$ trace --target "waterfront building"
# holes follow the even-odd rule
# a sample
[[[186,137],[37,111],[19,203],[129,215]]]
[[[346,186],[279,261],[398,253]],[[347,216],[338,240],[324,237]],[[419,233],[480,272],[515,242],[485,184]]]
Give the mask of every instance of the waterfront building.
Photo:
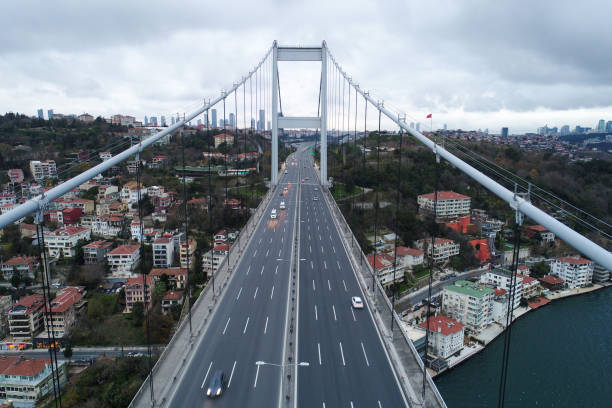
[[[460,351],[463,347],[464,341],[464,325],[454,319],[441,315],[430,317],[423,323],[420,326],[429,331],[428,355],[429,354],[445,359]]]
[[[512,286],[511,284],[512,274],[509,270],[501,268],[494,268],[481,275],[480,280],[481,283],[505,290],[506,292],[510,292]],[[514,296],[513,309],[519,307],[521,297],[523,296],[522,285],[523,287],[523,279],[521,276],[517,275],[514,286]]]
[[[463,280],[459,280],[453,285],[443,286],[442,302],[442,306],[445,313],[450,317],[464,324],[471,330],[475,332],[479,332],[491,322],[492,314],[492,302],[494,295],[494,290],[485,286],[472,282]]]
[[[545,288],[550,290],[555,291],[563,289],[564,285],[564,280],[556,276],[549,274],[550,275],[546,275],[543,277],[538,279],[541,285]]]
[[[52,366],[50,360],[41,358],[33,358],[22,356],[16,356],[4,355],[0,357],[0,403],[3,407],[11,406],[29,408],[33,408],[39,400],[53,392],[55,379],[53,375]],[[58,360],[57,373],[61,387],[67,382],[66,366],[64,360]],[[8,405],[10,401],[12,404]]]
[[[576,255],[558,258],[552,261],[551,266],[551,274],[563,279],[568,288],[573,288],[584,287],[592,283],[594,267],[594,262]]]
[[[447,218],[461,216],[470,214],[470,208],[471,198],[467,196],[450,191],[439,191],[437,197],[436,218]],[[435,200],[434,193],[419,195],[417,201],[420,209],[428,212],[433,213]]]
[[[610,271],[598,264],[594,264],[593,277],[593,282],[599,283],[603,283],[608,281],[609,279],[610,281]]]

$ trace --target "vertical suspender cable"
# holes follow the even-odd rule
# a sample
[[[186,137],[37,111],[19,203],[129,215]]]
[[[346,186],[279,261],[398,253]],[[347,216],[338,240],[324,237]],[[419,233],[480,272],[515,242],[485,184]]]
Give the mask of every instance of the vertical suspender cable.
[[[375,292],[375,280],[377,271],[376,270],[376,256],[378,251],[377,242],[378,217],[379,201],[380,177],[380,149],[381,117],[382,112],[379,108],[378,123],[377,146],[377,167],[376,176],[377,182],[375,200],[375,215],[374,238],[374,261],[372,279],[372,294],[376,293]]]
[[[227,133],[226,104],[227,95],[224,91],[223,106],[223,133],[225,148],[226,152],[224,156],[224,165],[225,197],[225,201],[223,207],[227,204],[228,197],[227,174],[228,169],[227,164]],[[225,211],[223,211],[223,221],[225,225]]]
[[[400,126],[399,135],[400,142],[399,145],[399,156],[397,176],[397,184],[396,207],[394,223],[394,230],[396,235],[394,245],[394,267],[392,287],[392,297],[391,320],[391,332],[393,332],[394,316],[393,316],[397,290],[396,286],[397,258],[397,246],[398,242],[397,225],[400,205],[401,195],[400,189],[401,185],[401,170],[402,148],[403,131]]]
[[[213,143],[212,138],[210,135],[210,123],[208,120],[207,125],[207,137],[209,145],[209,150],[211,154],[209,157],[208,166],[208,201],[209,223],[209,228],[212,234],[214,234],[212,219],[212,204],[211,177],[211,165],[213,150]],[[215,296],[215,289],[214,282],[215,284],[214,263],[214,235],[213,236],[213,240],[211,240],[210,261],[211,281],[212,287],[213,299]],[[208,118],[208,109],[206,112]]]
[[[183,199],[184,221],[185,240],[186,244],[187,258],[186,285],[186,301],[188,302],[187,307],[187,314],[190,332],[190,336],[192,336],[191,305],[191,291],[189,275],[190,273],[190,259],[191,255],[190,251],[189,236],[188,217],[187,210],[186,179],[185,152],[185,143],[184,141],[185,135],[182,127],[180,132],[181,138],[182,163],[183,171]]]

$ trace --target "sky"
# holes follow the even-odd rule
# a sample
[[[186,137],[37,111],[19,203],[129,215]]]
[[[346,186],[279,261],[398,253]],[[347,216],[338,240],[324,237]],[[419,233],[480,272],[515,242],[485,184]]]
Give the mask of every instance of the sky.
[[[538,126],[595,126],[598,119],[612,120],[612,3],[606,0],[556,1],[540,0],[486,1],[312,0],[308,1],[274,0],[218,2],[206,1],[139,1],[111,0],[88,2],[66,0],[46,1],[25,0],[3,4],[2,38],[0,52],[0,112],[13,111],[35,116],[37,108],[52,109],[57,113],[89,113],[95,115],[130,114],[142,120],[144,115],[169,116],[173,112],[188,112],[242,78],[258,63],[275,39],[282,45],[320,45],[323,39],[343,69],[371,95],[393,109],[407,114],[407,120],[430,125],[425,116],[432,112],[434,128],[446,123],[449,128],[486,129],[498,134],[502,126],[508,126],[511,133],[534,132]],[[313,63],[279,64],[281,95],[284,112],[296,115],[316,114],[320,67]]]

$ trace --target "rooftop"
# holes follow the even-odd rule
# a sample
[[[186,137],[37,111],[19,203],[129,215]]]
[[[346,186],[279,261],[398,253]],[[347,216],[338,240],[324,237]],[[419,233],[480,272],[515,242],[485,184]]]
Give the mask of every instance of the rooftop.
[[[480,298],[486,295],[495,293],[493,289],[480,285],[476,283],[464,280],[458,280],[454,285],[444,286],[443,288],[446,290],[450,290],[458,293]]]
[[[398,247],[397,248],[397,255],[400,256],[404,256],[408,255],[415,256],[419,256],[424,255],[424,252],[420,250],[402,246]]]
[[[0,358],[0,374],[5,375],[35,377],[49,365],[50,365],[50,360],[39,358],[30,358],[22,356],[10,356],[2,355]]]
[[[133,245],[127,244],[129,245],[123,245],[116,248],[108,253],[108,255],[128,255],[133,254],[139,250],[139,245]]]
[[[442,200],[463,199],[470,199],[470,197],[451,191],[439,191],[438,194],[438,200]],[[421,195],[420,196],[428,199],[433,200],[435,199],[434,194],[435,193],[430,193]]]
[[[581,257],[579,256],[568,256],[564,257],[560,257],[555,260],[561,262],[565,263],[569,263],[575,265],[588,264],[592,263],[592,261]]]
[[[181,275],[186,275],[187,273],[187,268],[173,267],[169,268],[154,268],[150,271],[149,276],[153,277],[154,276],[160,276],[164,274],[168,276]]]
[[[181,291],[170,291],[163,296],[163,300],[177,300],[182,298],[183,296],[183,292]]]
[[[51,301],[51,312],[61,313],[67,310],[82,299],[84,295],[84,289],[86,288],[82,287],[68,287],[64,288],[57,294],[56,298]]]
[[[428,325],[429,330],[435,332],[439,332],[444,335],[448,335],[460,332],[464,325],[457,321],[453,319],[443,315],[439,315],[434,317],[430,317],[427,321],[422,323],[420,327],[427,328]]]
[[[94,241],[82,247],[85,248],[101,248],[103,249],[111,247],[113,244],[113,243],[109,241],[100,240],[98,241]]]

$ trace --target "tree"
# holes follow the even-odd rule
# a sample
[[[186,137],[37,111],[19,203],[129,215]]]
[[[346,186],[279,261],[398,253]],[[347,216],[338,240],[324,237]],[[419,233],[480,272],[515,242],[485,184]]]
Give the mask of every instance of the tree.
[[[542,261],[532,265],[530,272],[530,276],[536,278],[540,278],[546,275],[550,272],[550,267],[543,261]]]
[[[133,325],[137,327],[142,326],[144,319],[144,305],[142,302],[138,302],[133,305],[132,309],[132,313]]]
[[[65,348],[63,352],[64,357],[70,360],[73,354],[73,351],[70,343],[68,343],[68,344]]]
[[[19,273],[20,272],[14,271],[11,278],[11,283],[13,287],[18,288],[21,283],[21,277]]]

